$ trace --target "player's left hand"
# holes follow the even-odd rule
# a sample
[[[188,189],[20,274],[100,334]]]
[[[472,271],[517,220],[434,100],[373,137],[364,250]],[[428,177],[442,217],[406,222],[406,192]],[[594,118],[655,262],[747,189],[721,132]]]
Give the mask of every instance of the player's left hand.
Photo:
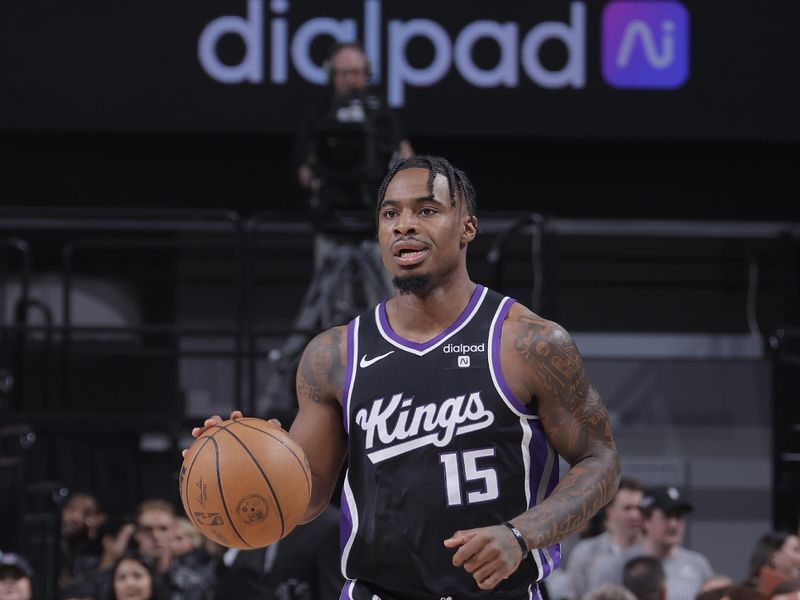
[[[503,525],[487,527],[455,532],[452,536],[444,541],[444,546],[451,549],[457,548],[452,560],[454,566],[462,567],[473,576],[480,589],[492,589],[502,581],[510,576],[519,566],[524,556],[518,543],[509,529]]]

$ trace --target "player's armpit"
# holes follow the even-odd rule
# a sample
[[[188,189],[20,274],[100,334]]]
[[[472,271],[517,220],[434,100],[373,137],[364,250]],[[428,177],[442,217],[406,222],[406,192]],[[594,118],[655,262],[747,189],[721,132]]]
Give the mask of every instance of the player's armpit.
[[[531,547],[543,547],[559,541],[578,528],[613,497],[619,480],[619,459],[609,423],[607,410],[600,396],[587,380],[580,353],[569,334],[557,324],[530,313],[517,320],[513,329],[516,334],[514,341],[517,356],[525,363],[527,384],[535,398],[543,428],[550,444],[572,467],[548,499],[515,520]]]
[[[313,339],[306,348],[297,371],[296,384],[299,410],[290,430],[290,435],[304,449],[312,474],[312,494],[308,509],[302,520],[307,523],[323,511],[329,502],[345,457],[346,447],[340,397],[346,364],[346,327],[337,327],[324,332]]]

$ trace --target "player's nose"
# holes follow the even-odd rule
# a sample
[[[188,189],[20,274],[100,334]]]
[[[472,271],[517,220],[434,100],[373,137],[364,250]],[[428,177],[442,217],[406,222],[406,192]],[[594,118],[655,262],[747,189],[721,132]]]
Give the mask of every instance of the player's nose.
[[[406,235],[417,231],[418,226],[418,222],[414,211],[406,210],[402,210],[395,224],[395,232],[400,235]]]

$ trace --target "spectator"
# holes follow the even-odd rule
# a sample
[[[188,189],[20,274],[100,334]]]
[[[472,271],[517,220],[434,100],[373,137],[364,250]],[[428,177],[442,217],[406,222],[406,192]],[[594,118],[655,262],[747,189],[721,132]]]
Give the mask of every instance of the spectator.
[[[192,553],[201,547],[202,539],[202,535],[192,524],[189,520],[184,517],[177,517],[175,521],[175,533],[172,544],[172,552],[174,557],[179,558]]]
[[[175,536],[172,543],[172,554],[176,562],[198,573],[210,584],[216,581],[216,573],[221,560],[221,553],[216,552],[212,554],[207,551],[206,546],[203,542],[204,537],[196,527],[185,517],[176,517]]]
[[[94,570],[78,575],[63,590],[62,597],[66,599],[71,598],[107,598],[111,592],[113,575],[112,570],[121,557],[128,551],[135,528],[135,524],[129,519],[121,517],[110,517],[101,526],[98,533],[102,549],[97,566]]]
[[[567,573],[569,578],[572,598],[580,599],[589,591],[593,573],[598,563],[607,557],[618,555],[641,540],[641,514],[639,506],[643,496],[642,486],[634,479],[622,478],[614,499],[604,509],[604,518],[605,532],[595,537],[577,542],[568,559]]]
[[[100,552],[97,532],[106,517],[100,509],[99,503],[93,494],[86,492],[75,492],[69,496],[64,505],[61,513],[59,586],[63,589],[74,577],[87,573],[96,568]]]
[[[623,586],[631,591],[638,600],[666,600],[666,578],[662,564],[659,559],[648,556],[640,556],[627,561],[623,568]]]
[[[20,555],[13,553],[4,553],[0,555],[0,600],[32,600],[33,596],[33,571],[29,563]]]
[[[734,584],[733,580],[729,577],[724,575],[716,574],[704,581],[698,592],[698,599],[701,594],[730,586]]]
[[[210,597],[213,591],[213,581],[208,581],[200,574],[174,560],[172,546],[175,533],[176,512],[173,504],[161,499],[151,499],[143,502],[138,508],[134,538],[143,557],[153,562],[157,576],[165,581],[171,600],[204,600]]]
[[[583,600],[636,600],[634,595],[628,590],[621,586],[616,584],[606,583],[591,591],[583,597]]]
[[[722,588],[718,588],[700,595],[696,598],[703,600],[766,600],[766,596],[761,594],[750,586],[746,585],[732,585]]]
[[[701,592],[699,591],[694,600],[721,600],[727,595],[729,588],[734,584],[724,585],[726,586],[717,587],[707,590]]]
[[[685,525],[685,515],[692,511],[692,506],[683,499],[679,490],[674,487],[652,489],[645,494],[640,506],[643,517],[642,527],[644,533],[642,541],[621,554],[604,559],[597,567],[592,579],[592,587],[608,582],[621,583],[624,564],[629,560],[638,556],[650,556],[661,560],[666,576],[667,600],[693,600],[703,582],[713,575],[713,571],[707,559],[702,555],[682,547]]]
[[[770,600],[800,600],[800,579],[792,579],[779,584],[774,588],[769,596]]]
[[[112,568],[112,586],[110,594],[104,597],[110,600],[168,600],[169,596],[148,560],[134,553],[125,553]]]
[[[779,531],[766,533],[759,538],[751,555],[745,584],[756,589],[764,595],[769,595],[776,586],[784,581],[800,578],[800,540],[797,535],[787,532]]]

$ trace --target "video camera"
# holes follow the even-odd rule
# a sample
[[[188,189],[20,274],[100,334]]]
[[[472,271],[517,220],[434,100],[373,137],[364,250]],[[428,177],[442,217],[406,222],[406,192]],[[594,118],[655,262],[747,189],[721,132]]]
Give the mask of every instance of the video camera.
[[[381,97],[370,93],[361,92],[334,99],[328,111],[314,124],[313,133],[316,161],[313,167],[315,174],[323,182],[315,208],[327,213],[342,211],[363,211],[368,208],[371,216],[378,187],[387,170],[399,143],[391,115]]]

